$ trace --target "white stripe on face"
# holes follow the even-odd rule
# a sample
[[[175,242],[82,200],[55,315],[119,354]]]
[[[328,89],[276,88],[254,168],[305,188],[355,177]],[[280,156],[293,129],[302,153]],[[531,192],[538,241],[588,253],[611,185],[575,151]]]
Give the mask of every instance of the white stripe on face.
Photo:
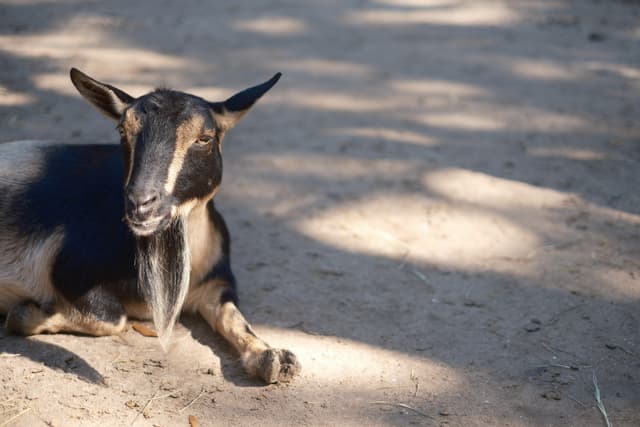
[[[167,194],[172,194],[180,171],[189,148],[192,142],[198,138],[199,134],[202,130],[204,123],[204,117],[200,115],[195,115],[190,118],[179,125],[176,132],[176,144],[174,154],[168,169],[167,178],[164,188]]]

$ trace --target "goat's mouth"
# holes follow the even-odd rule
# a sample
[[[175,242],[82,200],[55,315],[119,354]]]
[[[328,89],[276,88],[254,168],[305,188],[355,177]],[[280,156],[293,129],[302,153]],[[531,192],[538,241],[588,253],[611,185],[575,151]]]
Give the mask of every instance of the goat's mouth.
[[[126,217],[126,221],[129,227],[134,234],[138,236],[149,236],[154,234],[167,228],[171,220],[171,215],[161,215],[149,219],[141,220],[136,220]]]

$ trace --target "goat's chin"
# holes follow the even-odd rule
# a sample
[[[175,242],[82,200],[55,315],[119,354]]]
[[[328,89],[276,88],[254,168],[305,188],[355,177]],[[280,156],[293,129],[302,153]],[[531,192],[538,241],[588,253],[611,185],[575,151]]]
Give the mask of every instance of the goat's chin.
[[[166,216],[154,218],[153,219],[141,222],[131,221],[133,220],[127,220],[127,224],[134,235],[140,237],[147,237],[161,232],[167,229],[172,221],[171,215],[166,215]]]

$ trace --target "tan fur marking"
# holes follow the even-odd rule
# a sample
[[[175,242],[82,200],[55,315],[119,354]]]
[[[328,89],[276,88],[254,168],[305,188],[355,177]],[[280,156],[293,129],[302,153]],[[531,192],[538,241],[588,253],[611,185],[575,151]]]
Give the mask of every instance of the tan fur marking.
[[[53,314],[49,315],[33,304],[26,304],[28,305],[19,306],[8,314],[6,321],[6,328],[12,332],[21,334],[25,336],[46,333],[72,332],[85,334],[95,336],[102,336],[115,335],[123,331],[126,324],[126,317],[122,315],[117,323],[113,323],[101,321],[90,315],[81,313],[73,307],[65,305]]]
[[[198,204],[190,211],[187,221],[187,242],[191,258],[191,266],[190,287],[200,283],[204,276],[218,261],[222,255],[222,238],[218,230],[216,230],[209,217],[207,210],[207,202]]]
[[[167,180],[165,184],[165,190],[168,194],[172,193],[179,173],[182,167],[183,162],[189,148],[193,141],[197,139],[203,127],[205,121],[203,116],[198,115],[194,115],[179,125],[176,132],[176,147],[169,167]]]
[[[216,280],[212,280],[190,289],[183,306],[183,311],[190,312],[190,313],[201,312],[206,309],[215,314],[216,309],[219,305],[220,298],[227,285],[224,281]]]
[[[139,116],[132,107],[126,110],[122,126],[125,132],[130,151],[130,158],[127,175],[124,182],[125,187],[129,183],[133,169],[133,161],[135,154],[135,143],[138,135],[142,129],[142,122]]]
[[[243,365],[250,375],[258,376],[259,362],[260,357],[264,351],[270,348],[267,344],[256,336],[253,332],[249,324],[233,302],[229,302],[217,306],[215,312],[215,329],[239,352]],[[211,308],[206,307],[200,310],[201,315],[211,324],[209,319]]]
[[[249,324],[235,305],[231,302],[220,305],[220,297],[226,286],[225,282],[217,281],[212,281],[199,286],[187,296],[188,303],[184,305],[191,310],[197,310],[210,326],[221,334],[239,353],[246,368],[251,375],[256,375],[257,361],[262,353],[270,347],[254,334]]]
[[[135,137],[142,129],[142,122],[137,112],[132,108],[126,110],[124,119],[122,125],[126,131],[129,142],[131,142],[133,137]]]
[[[240,355],[243,366],[250,375],[262,378],[266,383],[273,383],[281,381],[289,381],[300,369],[300,365],[295,356],[290,351],[271,348],[268,344],[256,336],[251,327],[234,303],[228,302],[220,305],[220,298],[227,285],[224,281],[212,280],[199,286],[190,292],[186,299],[185,310],[197,310],[210,326],[223,336],[236,350]]]
[[[152,319],[152,315],[150,310],[148,306],[145,302],[130,302],[128,303],[124,303],[123,306],[125,311],[129,317],[138,319],[143,320],[147,320]]]

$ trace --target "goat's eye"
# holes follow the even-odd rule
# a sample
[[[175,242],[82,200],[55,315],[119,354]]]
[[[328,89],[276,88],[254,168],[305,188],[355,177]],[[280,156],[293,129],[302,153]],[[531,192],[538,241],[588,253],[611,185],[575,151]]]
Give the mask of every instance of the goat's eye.
[[[211,136],[207,135],[202,135],[197,139],[196,144],[204,146],[210,144],[215,139]]]

